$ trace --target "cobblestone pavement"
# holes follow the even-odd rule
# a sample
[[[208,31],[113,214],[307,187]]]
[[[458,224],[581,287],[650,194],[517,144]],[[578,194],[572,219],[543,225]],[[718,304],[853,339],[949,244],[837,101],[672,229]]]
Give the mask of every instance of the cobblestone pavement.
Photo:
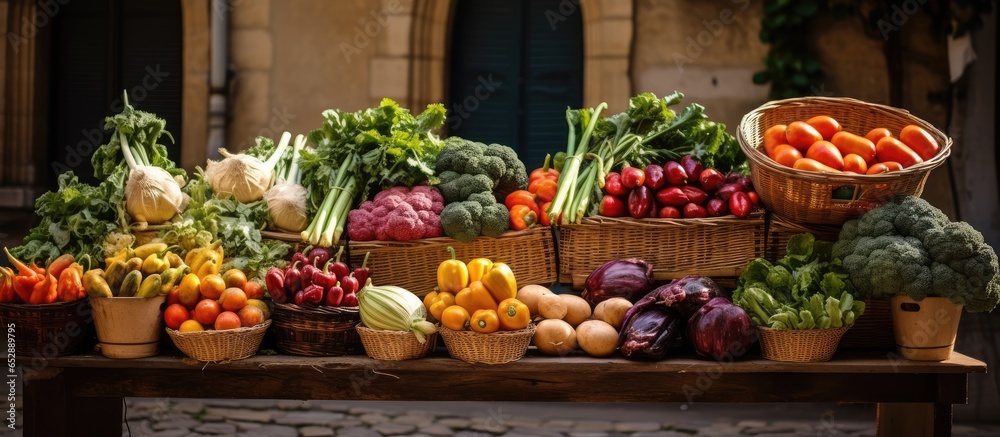
[[[210,435],[296,437],[384,437],[407,436],[432,437],[635,437],[746,436],[767,437],[792,436],[875,436],[874,406],[813,404],[789,405],[761,404],[578,404],[457,402],[364,402],[245,400],[155,399],[127,399],[127,425],[123,424],[123,436],[206,436]],[[955,436],[1000,436],[1000,424],[975,426],[956,424],[952,429]]]

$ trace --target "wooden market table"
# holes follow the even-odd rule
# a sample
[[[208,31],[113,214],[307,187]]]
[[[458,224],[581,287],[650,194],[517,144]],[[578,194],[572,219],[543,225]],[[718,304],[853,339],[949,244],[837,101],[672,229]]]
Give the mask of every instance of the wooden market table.
[[[986,373],[986,363],[957,353],[947,362],[911,362],[888,352],[842,352],[824,363],[782,363],[752,357],[726,363],[681,356],[658,362],[635,362],[620,358],[598,359],[581,356],[558,357],[529,356],[517,362],[501,365],[472,365],[451,358],[440,352],[422,359],[399,362],[376,361],[363,356],[312,358],[281,355],[258,355],[248,359],[220,364],[199,362],[173,354],[133,360],[108,359],[98,355],[80,355],[51,359],[41,371],[27,371],[24,404],[25,436],[91,436],[120,435],[124,397],[210,398],[462,401],[635,402],[841,402],[878,404],[878,434],[888,436],[950,435],[953,404],[967,403],[968,373]]]

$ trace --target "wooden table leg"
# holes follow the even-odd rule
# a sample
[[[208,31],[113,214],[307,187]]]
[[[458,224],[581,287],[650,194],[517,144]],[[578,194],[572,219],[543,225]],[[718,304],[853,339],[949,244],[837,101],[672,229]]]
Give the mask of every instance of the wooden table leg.
[[[877,435],[881,437],[951,437],[952,415],[952,405],[941,403],[878,403],[877,408]]]
[[[32,374],[31,378],[27,380],[24,386],[23,409],[24,436],[42,436],[46,437],[69,436],[93,436],[120,435],[122,427],[123,398],[83,398],[69,395],[68,390],[66,371],[62,369],[44,369]]]

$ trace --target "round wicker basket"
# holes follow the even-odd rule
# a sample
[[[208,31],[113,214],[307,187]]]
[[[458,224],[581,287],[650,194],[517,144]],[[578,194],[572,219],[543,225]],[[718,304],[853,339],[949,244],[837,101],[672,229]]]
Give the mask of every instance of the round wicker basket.
[[[419,342],[415,334],[409,331],[399,331],[377,330],[371,329],[359,324],[356,329],[366,352],[369,357],[378,360],[398,361],[422,357],[435,348],[437,337],[436,333],[429,334],[423,343]]]
[[[776,330],[758,325],[759,340],[763,357],[767,360],[789,362],[818,362],[829,361],[836,351],[841,338],[850,326],[828,329],[790,330]]]
[[[14,346],[16,355],[22,357],[40,357],[49,358],[74,354],[81,349],[93,332],[90,303],[89,299],[82,299],[71,302],[62,302],[47,304],[26,304],[0,303],[0,324],[7,326],[14,325]]]
[[[307,307],[286,303],[275,305],[273,317],[277,342],[276,347],[280,352],[291,355],[308,356],[338,356],[362,353],[362,345],[355,327],[360,321],[359,307],[329,307],[325,306]]]
[[[229,361],[243,359],[253,356],[257,351],[268,328],[271,324],[271,320],[267,320],[253,327],[224,330],[212,330],[189,332],[180,332],[169,328],[165,328],[168,334],[179,349],[188,356],[199,361],[212,362]]]
[[[439,331],[450,355],[454,358],[471,363],[500,364],[516,361],[523,357],[537,328],[531,323],[527,328],[515,331],[500,331],[487,334],[470,331],[455,331],[441,326]]]
[[[920,195],[930,172],[945,162],[951,151],[952,141],[932,125],[901,109],[846,98],[804,97],[770,102],[746,114],[738,127],[738,137],[742,151],[748,159],[755,188],[766,208],[794,222],[817,224],[841,224],[860,215],[898,195]],[[863,136],[874,128],[885,127],[897,135],[904,126],[912,124],[920,126],[932,135],[941,147],[937,155],[929,160],[899,171],[875,175],[830,174],[796,170],[779,164],[768,157],[761,149],[763,143],[762,134],[771,126],[810,118],[817,115],[828,115],[836,119],[845,130]],[[853,193],[849,199],[834,198],[834,192],[839,190]]]

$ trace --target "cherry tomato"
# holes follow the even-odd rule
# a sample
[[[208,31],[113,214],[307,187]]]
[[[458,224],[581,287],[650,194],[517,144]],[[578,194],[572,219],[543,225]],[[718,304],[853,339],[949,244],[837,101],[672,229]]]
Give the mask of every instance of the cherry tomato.
[[[765,151],[769,157],[774,158],[773,153],[774,148],[781,144],[787,144],[786,136],[785,133],[788,125],[780,124],[772,126],[765,131],[763,135],[763,142]]]
[[[928,160],[932,158],[937,154],[940,147],[936,140],[924,129],[915,125],[908,125],[901,130],[899,137],[900,141],[904,143],[920,156],[924,160]]]
[[[823,140],[822,135],[814,128],[805,122],[795,121],[788,125],[785,134],[789,144],[803,152],[807,151],[810,146],[817,141]]]
[[[886,128],[875,128],[868,132],[865,137],[874,144],[877,144],[880,139],[887,137],[891,137],[892,135],[890,130]]]
[[[827,141],[818,141],[809,148],[805,156],[807,158],[815,160],[827,166],[838,170],[842,170],[844,166],[844,161],[843,156],[834,144]]]
[[[840,173],[840,171],[831,167],[827,166],[820,162],[809,158],[803,158],[796,161],[793,168],[800,170],[829,173]]]
[[[814,116],[805,122],[815,129],[822,135],[823,139],[829,141],[836,133],[841,132],[842,128],[840,124],[836,120],[829,116]]]
[[[879,162],[891,161],[899,163],[905,168],[921,163],[923,160],[919,155],[899,140],[889,137],[880,139],[876,146],[876,154]]]
[[[866,172],[865,174],[871,175],[878,174],[901,170],[903,168],[902,165],[896,162],[887,161],[872,165]]]
[[[852,172],[858,174],[867,174],[868,166],[865,160],[860,156],[856,154],[848,154],[843,158],[844,164],[843,171],[848,172]]]
[[[788,167],[792,167],[796,161],[803,158],[802,153],[797,149],[790,145],[784,144],[778,146],[775,150],[774,160],[781,165]]]
[[[866,164],[870,164],[875,162],[876,155],[875,150],[875,144],[866,138],[844,131],[834,135],[831,141],[843,155],[855,154],[863,158]]]

